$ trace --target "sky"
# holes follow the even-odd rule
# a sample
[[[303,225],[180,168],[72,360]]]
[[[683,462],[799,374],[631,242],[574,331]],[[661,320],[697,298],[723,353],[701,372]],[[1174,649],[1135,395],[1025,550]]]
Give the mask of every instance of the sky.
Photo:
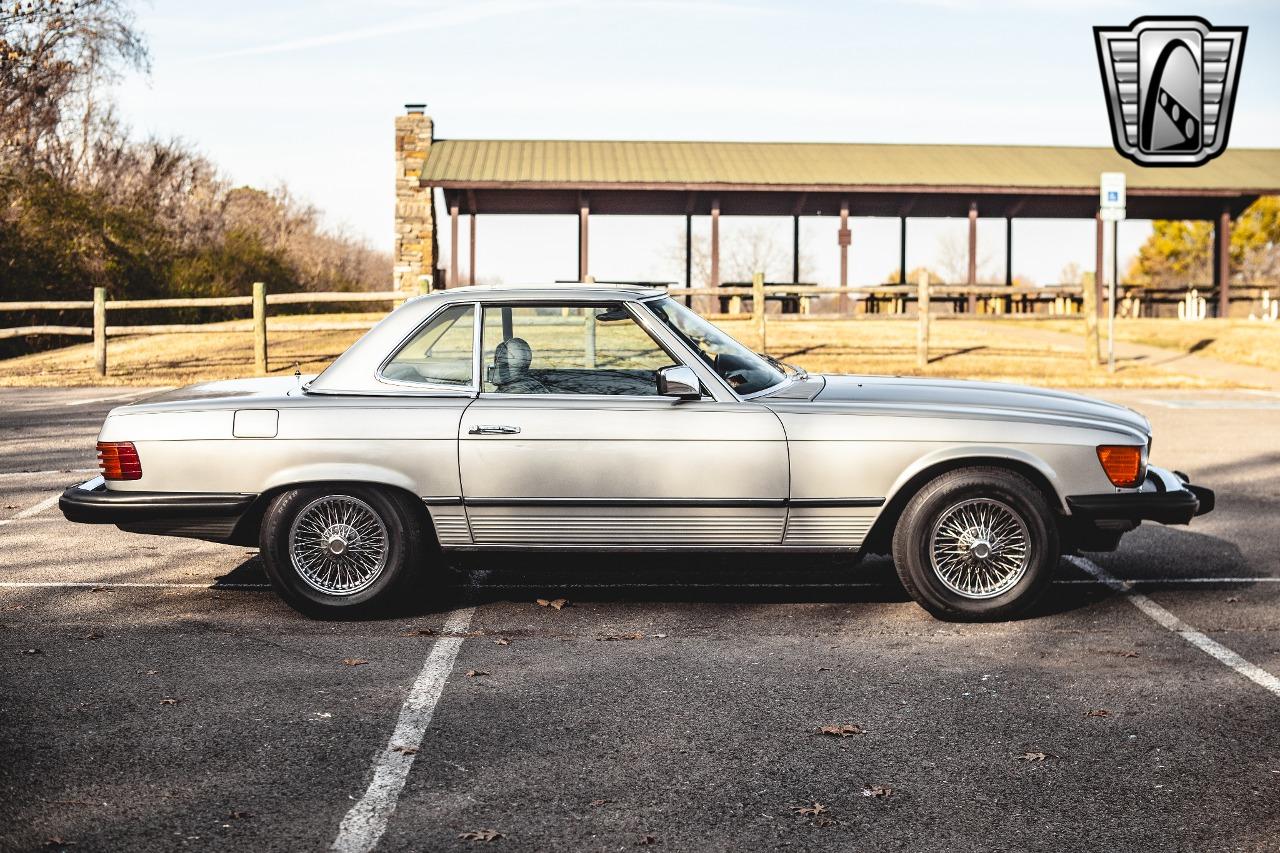
[[[325,222],[389,251],[393,242],[393,119],[408,102],[427,102],[437,138],[525,138],[1111,145],[1091,31],[1094,25],[1124,25],[1143,14],[1199,14],[1215,24],[1250,26],[1230,141],[1232,147],[1280,147],[1280,2],[1217,2],[1193,6],[1120,0],[874,0],[870,2],[766,2],[762,0],[361,0],[220,1],[142,0],[136,15],[153,53],[150,75],[131,74],[117,87],[121,114],[137,136],[180,137],[196,146],[238,183],[269,187],[281,183],[325,212]],[[576,274],[576,225],[571,217],[486,217],[477,222],[478,278],[509,282],[571,278]],[[591,270],[599,278],[682,280],[680,218],[592,217]],[[1014,273],[1040,283],[1056,282],[1066,263],[1093,268],[1093,221],[1018,221],[1014,236]],[[897,266],[897,220],[854,219],[850,283],[878,283]],[[802,226],[803,265],[812,281],[835,282],[838,260],[835,218],[806,218]],[[967,229],[963,220],[912,220],[907,266],[936,265]],[[979,252],[996,278],[1003,278],[1004,222],[980,220]],[[735,221],[725,218],[721,233],[760,228],[776,239],[790,268],[788,221]],[[1132,256],[1151,229],[1147,222],[1121,224],[1121,257]],[[706,234],[706,220],[695,219],[695,234]]]

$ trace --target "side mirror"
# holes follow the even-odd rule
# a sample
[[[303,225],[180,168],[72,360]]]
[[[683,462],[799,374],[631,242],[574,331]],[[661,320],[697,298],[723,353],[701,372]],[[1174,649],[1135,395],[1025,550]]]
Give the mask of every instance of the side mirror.
[[[657,386],[659,395],[684,399],[699,399],[701,395],[701,388],[699,380],[693,370],[687,366],[679,365],[662,368],[657,372]]]

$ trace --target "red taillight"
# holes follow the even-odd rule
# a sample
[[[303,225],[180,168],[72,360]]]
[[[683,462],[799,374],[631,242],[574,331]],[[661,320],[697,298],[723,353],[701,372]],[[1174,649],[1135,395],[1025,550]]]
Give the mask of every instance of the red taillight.
[[[1142,448],[1134,446],[1104,446],[1097,446],[1097,455],[1104,470],[1112,484],[1118,487],[1134,487],[1140,485],[1142,478]]]
[[[97,448],[99,463],[105,480],[137,480],[142,478],[142,470],[137,450],[132,442],[97,442]]]

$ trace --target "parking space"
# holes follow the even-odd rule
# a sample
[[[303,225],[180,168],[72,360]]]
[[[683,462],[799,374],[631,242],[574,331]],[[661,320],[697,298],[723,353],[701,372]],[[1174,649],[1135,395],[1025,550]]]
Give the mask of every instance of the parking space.
[[[121,389],[0,390],[0,637],[0,850],[75,843],[74,850],[271,849],[437,849],[588,850],[922,849],[1280,850],[1280,694],[1194,643],[1196,632],[1272,678],[1280,674],[1280,408],[1259,394],[1135,390],[1102,394],[1146,412],[1155,426],[1154,462],[1184,469],[1218,491],[1218,510],[1187,528],[1143,526],[1114,554],[1063,563],[1052,593],[1028,619],[990,626],[935,622],[905,597],[887,560],[633,556],[471,558],[450,570],[448,594],[394,619],[353,624],[306,621],[274,598],[252,550],[66,524],[55,508],[34,511],[93,466],[93,434]],[[1172,629],[1090,574],[1093,565],[1145,597],[1189,629]]]

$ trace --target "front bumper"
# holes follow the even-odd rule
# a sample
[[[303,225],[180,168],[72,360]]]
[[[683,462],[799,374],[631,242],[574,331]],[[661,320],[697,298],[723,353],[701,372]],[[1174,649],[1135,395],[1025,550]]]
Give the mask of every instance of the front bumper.
[[[256,501],[257,495],[245,494],[146,492],[137,491],[107,490],[104,479],[100,476],[65,490],[59,501],[59,508],[69,521],[92,524],[114,524],[125,531],[203,539],[219,542],[237,542],[236,529]]]
[[[1215,492],[1205,487],[1192,485],[1186,475],[1151,466],[1144,482],[1137,491],[1103,494],[1068,496],[1066,500],[1072,516],[1105,528],[1114,528],[1126,523],[1135,526],[1146,519],[1164,524],[1188,524],[1192,518],[1212,511],[1215,504]]]

